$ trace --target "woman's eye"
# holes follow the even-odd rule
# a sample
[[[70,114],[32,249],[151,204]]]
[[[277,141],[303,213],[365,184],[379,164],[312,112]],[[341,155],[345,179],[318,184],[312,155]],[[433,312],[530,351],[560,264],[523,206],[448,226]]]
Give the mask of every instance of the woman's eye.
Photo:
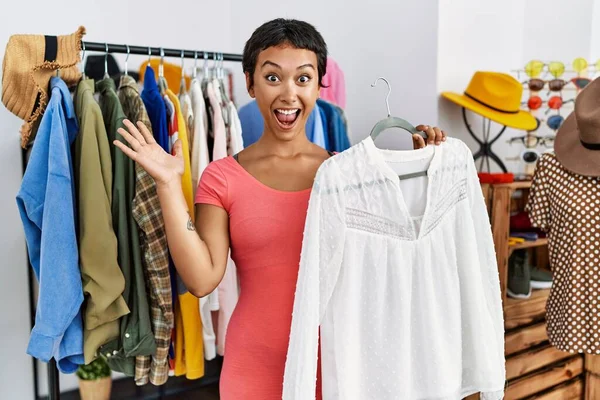
[[[310,77],[306,75],[304,75],[300,77],[299,80],[300,83],[306,83],[310,81]]]
[[[278,81],[278,77],[274,75],[268,75],[267,78],[268,81],[272,82],[276,82]]]

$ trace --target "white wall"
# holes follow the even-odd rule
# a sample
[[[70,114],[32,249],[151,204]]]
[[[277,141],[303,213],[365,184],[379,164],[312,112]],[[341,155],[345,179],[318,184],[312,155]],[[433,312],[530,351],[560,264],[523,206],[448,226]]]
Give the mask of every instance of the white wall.
[[[439,92],[446,91],[463,92],[475,71],[484,70],[510,73],[524,66],[529,60],[536,59],[547,61],[557,60],[569,65],[576,56],[590,59],[590,46],[596,46],[595,57],[600,56],[600,41],[592,36],[592,31],[599,33],[600,18],[599,1],[585,0],[575,2],[564,0],[532,0],[525,2],[517,0],[494,1],[462,0],[440,0],[439,12],[438,83]],[[478,147],[468,134],[463,122],[460,107],[440,97],[439,104],[439,124],[453,135],[462,139],[475,151]],[[525,132],[508,128],[493,148],[503,160],[510,171],[523,172],[524,164],[504,159],[520,154],[522,146],[510,146],[505,142],[513,136],[522,136]],[[481,119],[469,111],[468,118],[476,134],[481,135]],[[537,134],[547,135],[552,131],[543,126]],[[492,123],[492,133],[499,131],[500,125]],[[500,170],[492,164],[494,172]],[[594,25],[591,15],[596,15]],[[568,114],[568,105],[563,114]]]
[[[72,0],[62,0],[46,1],[36,0],[32,1],[11,2],[5,8],[0,21],[0,57],[4,56],[5,47],[10,35],[18,33],[57,34],[67,34],[75,31],[79,25],[85,26],[88,33],[84,40],[195,49],[204,49],[228,52],[241,52],[240,46],[232,47],[230,35],[229,1],[209,2],[179,1],[176,8],[161,1],[125,1],[109,0],[84,2]],[[24,237],[15,201],[21,178],[21,165],[18,133],[21,121],[1,105],[0,110],[0,170],[2,186],[0,198],[0,255],[3,261],[2,276],[0,283],[0,353],[5,361],[0,367],[0,399],[33,399],[31,358],[25,354],[30,329],[27,290],[27,269],[25,253]],[[61,389],[75,388],[77,383],[74,375],[61,378]],[[146,58],[130,56],[129,68],[136,67]],[[41,392],[45,392],[45,369],[40,369]],[[207,15],[217,15],[213,19]],[[187,10],[183,15],[181,9]]]
[[[232,1],[232,43],[241,47],[260,24],[276,17],[286,17],[302,19],[315,25],[327,42],[331,56],[337,61],[344,71],[346,80],[347,100],[346,112],[351,130],[351,141],[354,143],[366,137],[375,123],[387,115],[385,100],[386,91],[384,82],[379,82],[375,89],[370,86],[378,76],[384,76],[391,82],[393,90],[390,98],[391,114],[401,116],[415,124],[423,123],[434,124],[437,119],[436,81],[437,35],[437,0],[425,0],[417,2],[393,2],[382,0],[375,0],[367,2],[327,1],[309,0],[302,3],[276,2],[259,0],[248,2]],[[395,148],[411,146],[410,137],[397,131],[391,131],[381,135],[377,142],[379,146]]]

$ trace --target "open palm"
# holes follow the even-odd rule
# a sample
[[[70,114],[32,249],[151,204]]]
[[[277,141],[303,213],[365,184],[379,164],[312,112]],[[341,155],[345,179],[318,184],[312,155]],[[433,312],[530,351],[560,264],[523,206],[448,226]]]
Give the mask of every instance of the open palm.
[[[181,143],[178,141],[174,144],[175,156],[168,154],[155,140],[153,136],[142,122],[138,120],[137,127],[130,120],[124,120],[124,124],[127,129],[119,128],[118,133],[129,143],[130,147],[121,141],[115,140],[113,143],[129,157],[139,164],[147,173],[153,177],[157,184],[168,184],[176,179],[180,180],[184,170],[184,162],[181,147]]]

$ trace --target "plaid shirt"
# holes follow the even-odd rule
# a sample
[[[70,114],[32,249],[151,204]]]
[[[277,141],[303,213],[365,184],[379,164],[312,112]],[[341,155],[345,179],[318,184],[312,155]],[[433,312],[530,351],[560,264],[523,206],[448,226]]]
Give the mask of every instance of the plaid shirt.
[[[171,332],[174,322],[167,242],[164,223],[154,180],[143,168],[136,164],[136,195],[133,202],[132,214],[140,229],[141,245],[143,252],[143,263],[146,281],[149,292],[151,319],[157,350],[153,356],[137,356],[135,364],[135,381],[137,385],[144,385],[149,381],[155,385],[162,385],[167,381],[169,369],[168,354],[170,343]],[[122,76],[120,86],[119,97],[125,113],[128,119],[133,122],[142,121],[152,133],[151,124],[135,80],[128,76]]]

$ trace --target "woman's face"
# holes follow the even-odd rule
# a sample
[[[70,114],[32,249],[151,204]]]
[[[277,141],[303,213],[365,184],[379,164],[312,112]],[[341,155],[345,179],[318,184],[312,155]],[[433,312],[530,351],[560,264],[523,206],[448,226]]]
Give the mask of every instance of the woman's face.
[[[280,140],[289,141],[301,135],[306,135],[305,130],[306,121],[313,109],[319,94],[317,63],[316,54],[310,50],[300,49],[287,45],[266,48],[259,54],[254,74],[254,85],[250,87],[250,80],[248,74],[246,77],[249,94],[256,100],[265,122],[263,135],[271,135]]]

